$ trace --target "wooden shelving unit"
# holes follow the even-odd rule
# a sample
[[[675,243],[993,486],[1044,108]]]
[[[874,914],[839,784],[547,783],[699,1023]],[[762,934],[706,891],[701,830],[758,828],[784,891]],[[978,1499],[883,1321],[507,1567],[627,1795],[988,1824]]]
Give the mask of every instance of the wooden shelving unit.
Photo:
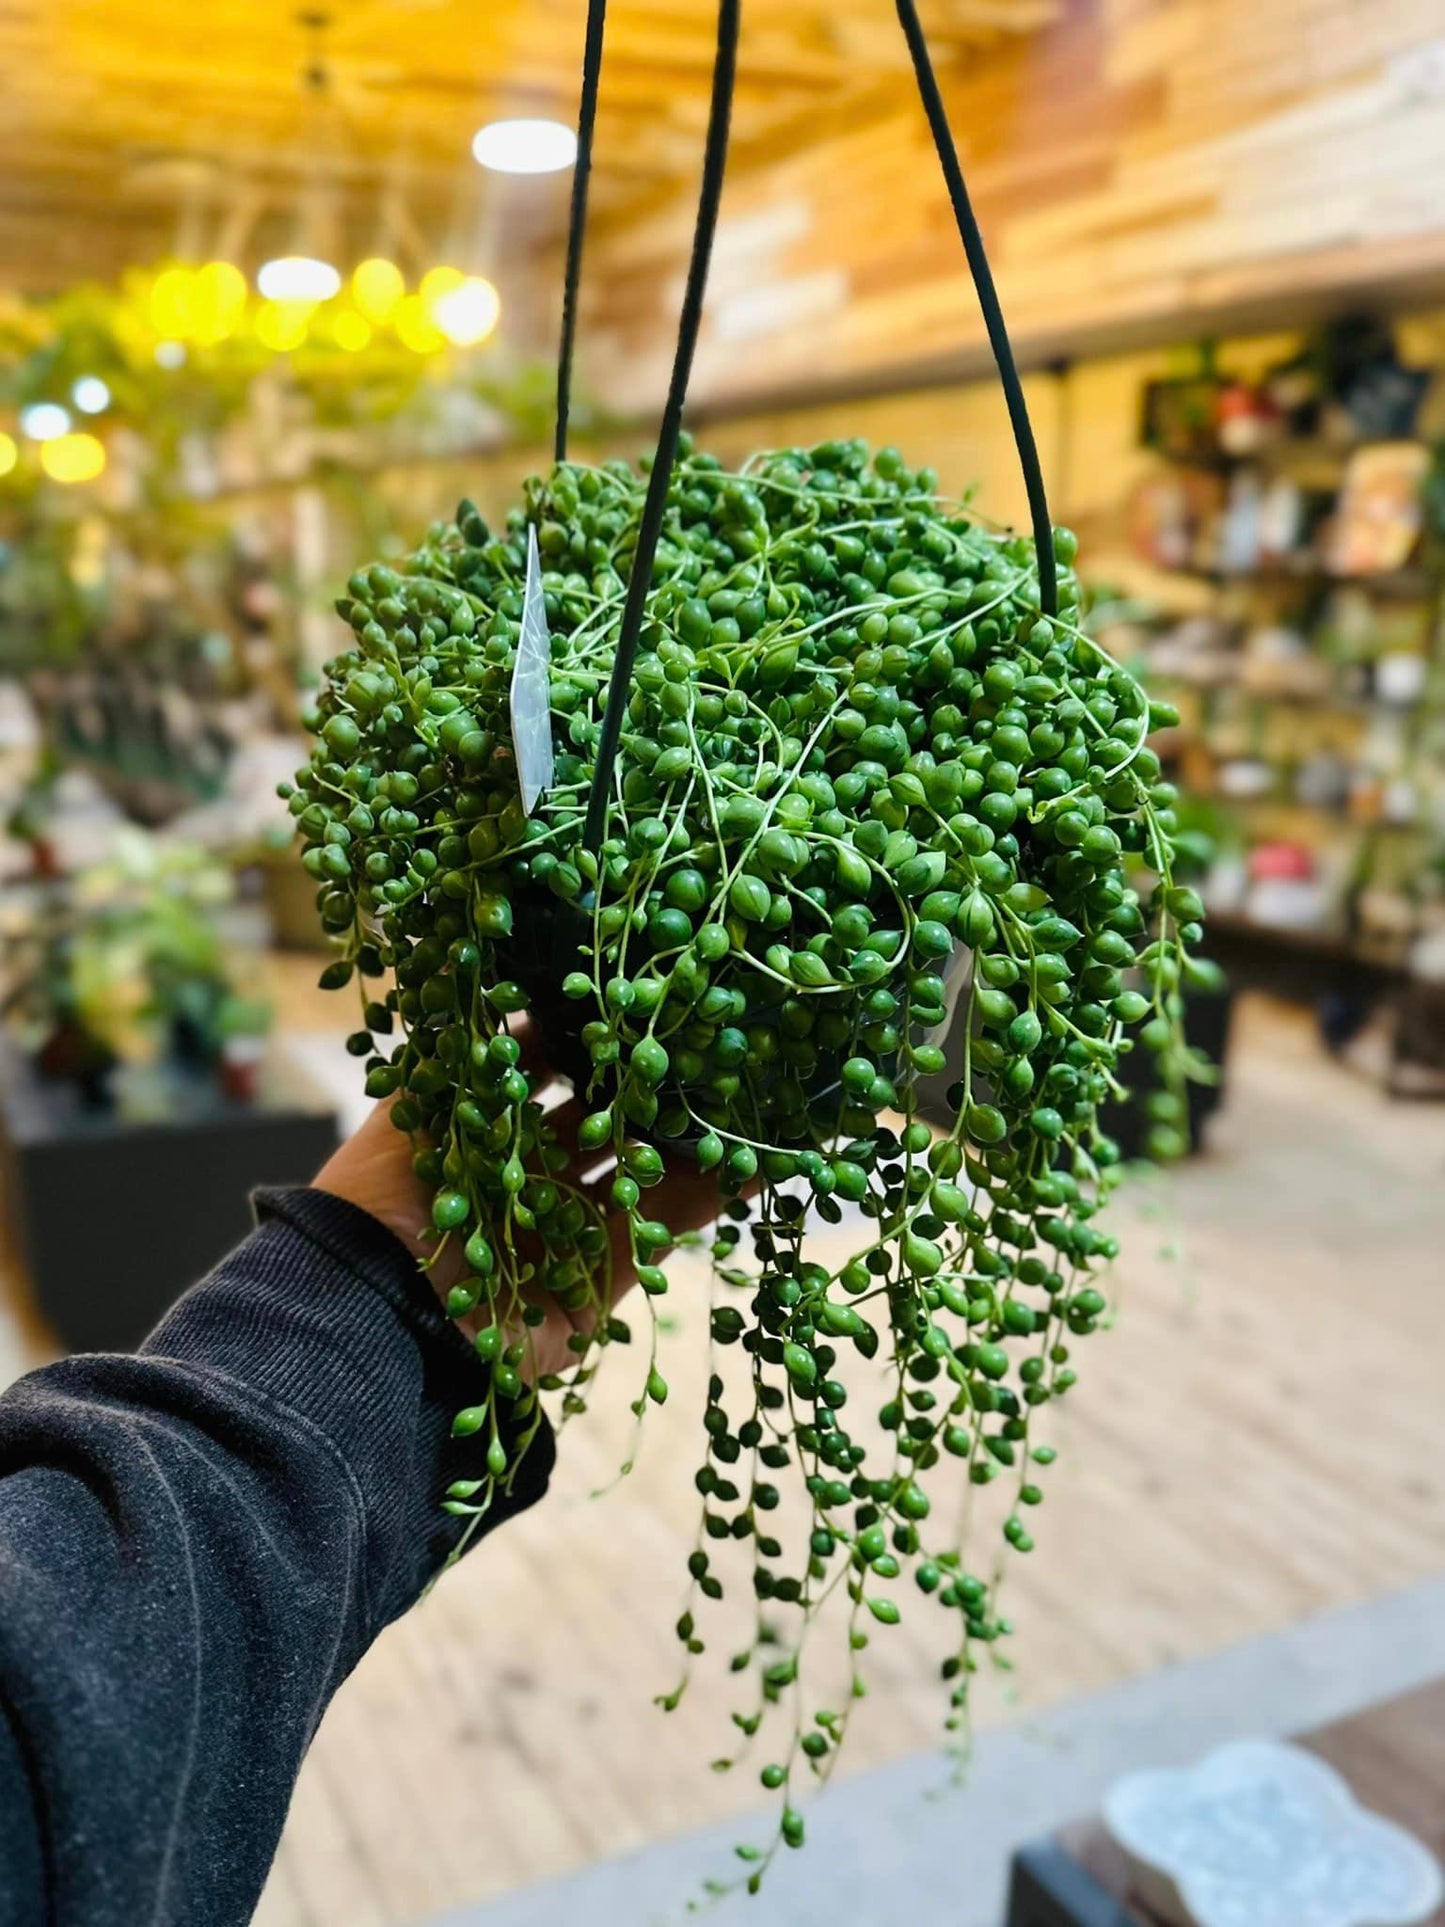
[[[1305,845],[1318,858],[1321,874],[1349,878],[1345,902],[1327,924],[1312,928],[1267,920],[1239,909],[1212,908],[1210,921],[1217,953],[1244,977],[1315,995],[1334,990],[1365,993],[1402,977],[1420,906],[1386,930],[1373,928],[1361,908],[1376,873],[1396,889],[1421,873],[1427,842],[1417,794],[1414,816],[1401,811],[1398,790],[1419,776],[1420,746],[1445,690],[1440,651],[1445,586],[1427,548],[1403,566],[1371,574],[1336,572],[1313,545],[1294,556],[1262,559],[1250,567],[1226,568],[1201,561],[1162,571],[1213,589],[1207,613],[1220,637],[1192,677],[1177,654],[1157,673],[1161,689],[1179,702],[1184,720],[1171,745],[1187,793],[1208,799],[1248,849],[1267,842]],[[1227,478],[1252,470],[1263,479],[1309,475],[1314,494],[1339,493],[1356,444],[1285,439],[1245,452],[1161,454],[1161,461]],[[1327,622],[1337,593],[1367,596],[1379,627],[1398,637],[1409,627],[1408,605],[1419,604],[1417,645],[1424,662],[1417,690],[1377,688],[1371,654],[1342,655],[1343,625]],[[1292,627],[1315,646],[1323,628],[1333,646],[1334,686],[1290,686],[1286,659],[1271,687],[1267,660],[1245,660],[1251,631]],[[1352,771],[1347,793],[1331,799],[1292,788],[1302,768],[1328,755]],[[1230,764],[1271,763],[1277,780],[1273,791],[1231,793],[1225,773]]]

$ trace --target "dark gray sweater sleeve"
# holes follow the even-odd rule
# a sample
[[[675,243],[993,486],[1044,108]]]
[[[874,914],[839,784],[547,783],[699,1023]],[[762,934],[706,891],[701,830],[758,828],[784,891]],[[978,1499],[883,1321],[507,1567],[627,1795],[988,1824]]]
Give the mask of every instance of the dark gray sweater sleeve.
[[[414,1602],[461,1529],[438,1510],[445,1484],[480,1472],[483,1440],[451,1441],[452,1413],[477,1400],[484,1372],[399,1241],[359,1209],[319,1191],[260,1193],[257,1231],[174,1307],[136,1356],[80,1355],[28,1375],[0,1398],[0,1927],[109,1927],[109,1923],[225,1927],[250,1920],[280,1834],[299,1764],[331,1695],[382,1627]],[[555,1448],[544,1425],[493,1525],[530,1504],[545,1490]],[[105,1290],[104,1239],[98,1239],[94,1289]]]

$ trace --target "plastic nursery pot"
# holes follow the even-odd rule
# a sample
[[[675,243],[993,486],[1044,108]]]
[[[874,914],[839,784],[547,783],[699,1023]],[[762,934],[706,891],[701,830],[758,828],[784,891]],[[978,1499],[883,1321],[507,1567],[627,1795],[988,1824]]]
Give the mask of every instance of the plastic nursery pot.
[[[537,1031],[546,1063],[571,1084],[584,1101],[594,1068],[581,1037],[583,1026],[595,1014],[590,1003],[579,1003],[562,995],[561,985],[566,975],[582,963],[590,930],[589,904],[570,904],[540,892],[497,951],[504,968],[529,993],[529,1015]]]

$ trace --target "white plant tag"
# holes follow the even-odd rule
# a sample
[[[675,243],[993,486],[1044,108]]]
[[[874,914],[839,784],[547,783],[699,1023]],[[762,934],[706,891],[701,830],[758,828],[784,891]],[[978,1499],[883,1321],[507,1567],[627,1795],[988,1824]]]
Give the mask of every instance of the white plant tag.
[[[530,816],[539,797],[550,787],[555,776],[550,711],[550,641],[545,612],[540,559],[535,525],[528,528],[528,550],[521,631],[510,691],[510,710],[514,750],[524,811]]]

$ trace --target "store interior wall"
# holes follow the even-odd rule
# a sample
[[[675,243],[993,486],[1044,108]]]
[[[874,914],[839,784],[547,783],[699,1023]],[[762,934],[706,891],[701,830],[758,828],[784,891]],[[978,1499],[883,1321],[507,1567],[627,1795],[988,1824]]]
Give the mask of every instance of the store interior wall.
[[[1079,532],[1085,573],[1091,579],[1120,580],[1136,593],[1158,590],[1164,582],[1127,544],[1123,517],[1131,490],[1157,468],[1158,459],[1140,437],[1140,400],[1144,384],[1197,366],[1197,344],[1178,342],[1120,355],[1085,358],[1026,375],[1023,386],[1041,457],[1054,520]],[[1026,524],[1024,489],[1003,399],[995,378],[971,382],[829,399],[798,406],[716,415],[698,429],[699,440],[726,460],[741,460],[754,448],[811,444],[831,437],[855,435],[900,446],[911,463],[935,466],[945,493],[971,491],[980,511],[1000,523]],[[1220,338],[1212,344],[1220,369],[1250,382],[1301,348],[1304,331],[1282,331]],[[1395,337],[1404,364],[1435,367],[1445,364],[1445,308],[1398,316]],[[1434,398],[1436,420],[1424,419],[1424,436],[1445,425],[1445,397]],[[1181,586],[1173,575],[1168,580],[1171,597],[1178,600]]]

